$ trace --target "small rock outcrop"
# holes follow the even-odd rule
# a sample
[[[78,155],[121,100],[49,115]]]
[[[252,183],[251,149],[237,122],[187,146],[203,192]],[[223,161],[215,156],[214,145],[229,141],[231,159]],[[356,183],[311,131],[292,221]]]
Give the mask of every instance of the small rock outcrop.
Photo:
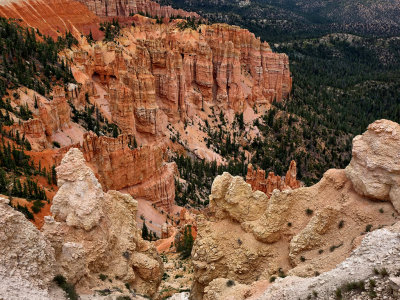
[[[355,189],[360,194],[377,200],[386,201],[390,201],[398,212],[400,211],[400,129],[400,124],[387,120],[378,120],[368,126],[368,130],[362,135],[356,136],[353,140],[352,160],[346,170],[346,174],[352,182]]]
[[[141,235],[136,223],[137,202],[129,195],[114,191],[104,193],[92,170],[87,166],[81,151],[72,147],[65,156],[57,170],[59,190],[53,200],[53,205],[51,209],[53,216],[47,216],[42,230],[53,246],[57,263],[57,272],[63,275],[71,282],[77,284],[78,288],[85,289],[91,289],[102,285],[98,275],[103,274],[114,279],[116,285],[120,284],[122,288],[126,282],[140,293],[151,296],[156,292],[163,273],[163,265],[153,245],[146,241],[142,240]]]
[[[13,209],[9,204],[9,199],[0,198],[0,298],[9,299],[50,299],[47,289],[55,274],[55,257],[54,250],[41,232],[31,223],[27,220],[23,214]]]
[[[285,177],[283,178],[274,174],[275,173],[270,171],[266,179],[266,171],[259,169],[254,169],[251,163],[248,165],[248,169],[246,177],[246,182],[250,184],[253,190],[258,190],[263,192],[269,197],[271,196],[273,191],[277,189],[281,191],[287,189],[295,189],[300,187],[300,180],[299,182],[296,177],[297,175],[296,161],[291,161],[290,165]]]

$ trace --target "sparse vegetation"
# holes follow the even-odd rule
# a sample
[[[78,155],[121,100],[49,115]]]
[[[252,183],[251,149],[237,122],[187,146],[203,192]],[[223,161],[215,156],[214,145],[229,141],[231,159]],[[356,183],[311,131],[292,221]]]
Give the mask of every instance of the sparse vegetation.
[[[53,280],[61,289],[63,289],[67,296],[70,300],[78,300],[79,298],[78,294],[76,293],[74,285],[71,284],[67,282],[64,276],[60,275],[56,275]]]

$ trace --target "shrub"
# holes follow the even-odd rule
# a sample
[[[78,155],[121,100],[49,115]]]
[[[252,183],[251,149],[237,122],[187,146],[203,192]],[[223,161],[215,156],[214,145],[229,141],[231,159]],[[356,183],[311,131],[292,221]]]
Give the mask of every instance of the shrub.
[[[345,221],[341,220],[338,225],[339,230],[340,229],[344,227],[344,222]]]
[[[276,276],[271,276],[269,280],[271,283],[275,281],[276,280]]]
[[[370,224],[369,223],[366,227],[365,232],[370,232],[372,228],[372,225]]]
[[[342,299],[342,292],[340,288],[337,288],[335,292],[335,299],[340,300]]]
[[[322,254],[324,251],[325,250],[321,249],[317,252],[320,254]]]
[[[232,280],[228,280],[226,283],[227,287],[230,287],[235,285],[235,282]]]
[[[287,224],[288,227],[291,227],[292,225],[291,221],[290,223],[289,221]]]
[[[380,275],[384,277],[389,276],[389,274],[387,270],[385,269],[387,268],[382,268],[384,269],[381,269]]]
[[[301,256],[300,259],[301,262],[305,262],[306,260],[307,259],[303,256]]]
[[[379,211],[380,213],[384,213],[384,212],[383,208],[380,208]]]
[[[56,275],[53,280],[60,288],[64,290],[70,300],[78,300],[79,298],[79,297],[75,290],[75,286],[67,282],[64,276],[60,275]]]
[[[60,145],[57,141],[53,141],[53,146],[57,148],[58,148],[62,147]]]
[[[100,274],[99,276],[99,280],[100,278],[103,282],[104,281],[107,279],[107,276],[104,274]]]
[[[306,209],[306,213],[309,217],[310,216],[313,214],[313,210],[312,210],[308,208]]]
[[[365,285],[363,281],[360,281],[356,282],[352,282],[345,284],[345,286],[344,287],[346,291],[350,291],[355,290],[364,291],[365,289]]]

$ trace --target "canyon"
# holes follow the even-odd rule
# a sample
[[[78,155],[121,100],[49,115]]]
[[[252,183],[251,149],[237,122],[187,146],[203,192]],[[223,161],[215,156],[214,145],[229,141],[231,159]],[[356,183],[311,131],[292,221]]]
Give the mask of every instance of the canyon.
[[[0,16],[10,18],[22,26],[36,28],[35,38],[46,41],[45,34],[57,40],[76,41],[60,49],[58,56],[60,65],[72,75],[68,82],[57,79],[56,68],[49,71],[50,87],[42,94],[21,84],[6,90],[1,110],[3,151],[12,150],[14,160],[27,160],[24,171],[15,167],[6,174],[11,181],[7,192],[0,196],[0,296],[9,299],[66,299],[66,286],[75,289],[82,299],[166,299],[216,300],[221,299],[289,299],[306,298],[316,293],[323,299],[333,298],[335,290],[355,280],[368,282],[372,275],[382,287],[399,277],[399,174],[400,125],[384,118],[369,125],[365,133],[354,138],[351,161],[345,169],[329,169],[315,185],[306,186],[298,172],[299,165],[292,159],[284,176],[276,175],[269,166],[263,170],[253,163],[250,147],[263,147],[272,152],[271,145],[259,143],[268,122],[280,141],[284,139],[279,132],[285,124],[273,122],[283,113],[273,109],[291,102],[292,82],[288,55],[273,51],[269,44],[247,30],[227,24],[210,24],[196,13],[188,12],[146,0],[78,0],[0,0]],[[43,199],[15,198],[10,193],[18,187],[17,176],[25,183],[32,178],[44,194]],[[293,113],[288,117],[295,132],[301,124]],[[386,270],[387,276],[377,274],[373,269]],[[235,176],[221,170],[228,170],[245,176]],[[41,205],[38,213],[33,214],[35,205]],[[212,181],[211,189],[207,191],[207,181]],[[203,180],[200,171],[209,176]]]

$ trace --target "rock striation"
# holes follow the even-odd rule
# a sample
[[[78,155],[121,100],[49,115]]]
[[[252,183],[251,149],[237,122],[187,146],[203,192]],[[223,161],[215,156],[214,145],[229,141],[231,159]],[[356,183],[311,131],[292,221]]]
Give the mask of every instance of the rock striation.
[[[115,284],[123,285],[128,283],[140,293],[151,296],[156,292],[163,273],[163,265],[153,245],[141,239],[141,233],[136,224],[137,203],[131,196],[115,191],[104,193],[98,181],[91,170],[86,164],[83,154],[77,148],[72,148],[66,154],[57,170],[59,190],[53,200],[51,211],[53,215],[45,218],[45,223],[42,229],[55,251],[56,265],[57,272],[65,276],[69,281],[78,285],[82,289],[91,289],[102,285],[98,275],[103,274],[117,280]]]
[[[210,198],[210,218],[197,217],[198,233],[192,252],[194,271],[194,280],[192,288],[192,299],[211,299],[217,290],[226,295],[233,293],[221,289],[226,280],[236,281],[238,295],[251,293],[245,286],[257,281],[269,282],[271,276],[279,277],[285,274],[296,276],[310,276],[330,270],[343,261],[359,244],[365,232],[395,223],[398,214],[390,202],[371,201],[370,196],[356,191],[353,187],[355,183],[351,176],[374,179],[380,182],[391,183],[394,190],[398,187],[394,181],[388,181],[395,173],[389,172],[400,147],[397,143],[396,134],[399,125],[388,121],[378,121],[373,123],[362,137],[355,138],[353,153],[360,150],[358,144],[361,139],[368,156],[369,169],[357,169],[361,154],[355,156],[346,170],[328,170],[319,183],[313,186],[280,191],[276,188],[269,197],[261,191],[255,190],[240,177],[234,177],[227,173],[216,177],[213,183]],[[368,149],[372,149],[381,155],[377,156]],[[288,171],[290,179],[296,173]],[[292,294],[287,294],[286,299],[291,299]]]
[[[362,135],[356,136],[353,140],[352,160],[346,170],[346,174],[351,181],[356,191],[362,195],[381,201],[390,201],[398,212],[400,209],[400,157],[399,153],[400,145],[400,124],[387,120],[378,120],[368,126],[368,130]]]
[[[281,191],[287,189],[295,189],[300,187],[300,181],[296,180],[297,172],[296,165],[295,161],[291,161],[290,165],[285,177],[283,178],[274,174],[274,172],[269,172],[268,176],[269,177],[265,178],[265,171],[260,169],[254,170],[252,164],[248,164],[248,169],[246,177],[246,182],[250,184],[253,190],[258,190],[264,192],[269,198],[275,189],[277,189]]]
[[[65,33],[65,31],[70,31],[74,33],[79,32],[83,32],[87,34],[91,31],[97,34],[98,30],[99,18],[94,14],[83,4],[73,0],[33,0],[29,1],[19,0],[7,0],[0,2],[0,16],[8,18],[14,18],[21,21],[29,27],[38,28],[41,33],[55,37]]]
[[[84,4],[93,12],[97,15],[103,17],[127,17],[133,14],[140,12],[149,14],[150,16],[165,17],[177,16],[186,17],[192,17],[199,18],[199,14],[192,12],[188,12],[181,9],[175,9],[170,6],[162,6],[156,2],[147,0],[130,0],[126,1],[110,0],[77,0]]]

